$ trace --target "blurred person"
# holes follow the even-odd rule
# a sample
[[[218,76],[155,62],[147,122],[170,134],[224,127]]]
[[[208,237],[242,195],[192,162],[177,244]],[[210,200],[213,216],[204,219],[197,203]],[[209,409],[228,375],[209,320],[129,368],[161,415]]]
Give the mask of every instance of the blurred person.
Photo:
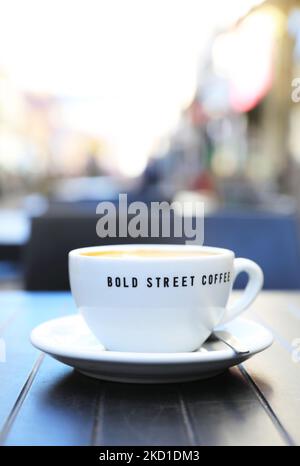
[[[103,176],[107,174],[107,172],[101,162],[105,157],[104,151],[103,150],[102,145],[97,139],[92,139],[87,145],[84,168],[83,167],[83,172],[86,176],[91,177]]]

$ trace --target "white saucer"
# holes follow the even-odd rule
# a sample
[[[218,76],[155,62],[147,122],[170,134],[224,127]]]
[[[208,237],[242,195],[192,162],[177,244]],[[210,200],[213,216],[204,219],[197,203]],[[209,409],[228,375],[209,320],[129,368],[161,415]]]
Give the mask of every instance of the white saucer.
[[[63,363],[73,367],[84,374],[96,378],[118,382],[133,383],[166,383],[190,381],[212,377],[262,351],[271,345],[273,338],[270,332],[262,326],[254,322],[243,319],[238,319],[226,325],[226,329],[239,339],[249,350],[248,354],[238,355],[230,348],[220,341],[208,341],[198,351],[187,353],[143,353],[106,351],[91,333],[80,315],[71,315],[46,322],[35,328],[31,334],[31,341],[34,346]]]

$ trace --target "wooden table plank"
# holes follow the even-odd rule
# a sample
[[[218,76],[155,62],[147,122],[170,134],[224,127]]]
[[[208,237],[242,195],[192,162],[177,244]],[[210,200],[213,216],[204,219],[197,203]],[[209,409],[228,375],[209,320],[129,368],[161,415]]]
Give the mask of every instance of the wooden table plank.
[[[300,338],[300,321],[298,317],[298,308],[300,318],[300,293],[263,292],[249,312],[248,316],[258,321],[267,327],[274,333],[275,341],[271,348],[248,361],[244,364],[246,369],[276,414],[277,418],[291,437],[292,441],[299,445],[300,443],[300,398],[299,394],[300,382],[300,361],[297,363],[293,361],[292,356],[295,349],[292,345],[295,338]]]
[[[280,445],[294,442],[300,444],[300,399],[299,395],[300,365],[291,361],[292,340],[300,335],[300,321],[298,317],[298,304],[300,310],[300,293],[295,295],[288,293],[263,293],[248,314],[252,318],[261,320],[275,331],[276,341],[272,348],[254,358],[245,364],[246,374],[236,368],[214,379],[184,384],[143,386],[96,381],[75,373],[69,368],[47,357],[42,362],[22,403],[6,438],[6,445],[66,445],[86,444],[107,445],[164,445]],[[0,323],[8,321],[3,333],[7,346],[8,359],[6,364],[0,364],[1,389],[0,406],[0,423],[5,422],[35,363],[38,353],[30,344],[28,338],[31,329],[40,322],[75,311],[70,295],[62,293],[0,293]],[[9,321],[14,313],[16,318]]]
[[[93,444],[101,445],[193,445],[193,435],[190,431],[182,412],[177,384],[164,384],[152,385],[108,383],[104,387],[99,407],[99,423]]]
[[[188,384],[154,385],[149,386],[98,382],[74,373],[48,358],[41,368],[8,437],[6,445],[35,445],[86,444],[92,439],[94,445],[250,445],[254,444],[281,445],[285,443],[262,408],[258,400],[249,389],[237,369],[210,381],[201,381]],[[95,414],[97,418],[93,436],[92,431]],[[98,396],[98,408],[95,407]]]
[[[1,396],[0,399],[0,426],[2,427],[14,405],[17,398],[27,380],[40,353],[32,346],[29,340],[30,331],[36,325],[42,321],[62,315],[74,310],[73,304],[68,293],[49,294],[46,297],[44,293],[31,294],[33,293],[20,292],[14,293],[4,292],[0,294],[0,315],[6,314],[8,303],[11,299],[11,305],[10,309],[16,316],[3,330],[1,336],[4,341],[6,349],[6,362],[0,363]]]
[[[197,444],[206,445],[282,445],[286,443],[263,408],[259,400],[249,386],[238,368],[233,368],[217,378],[195,382],[191,384],[182,384],[182,395],[188,411],[196,437]]]
[[[59,445],[90,445],[92,441],[95,417],[98,402],[101,391],[101,382],[83,376],[71,369],[46,356],[44,361],[26,398],[10,430],[4,445]]]
[[[145,386],[141,385],[129,385],[109,384],[106,391],[101,414],[102,421],[97,444],[108,445],[165,445],[284,445],[285,442],[262,407],[258,399],[249,387],[237,368],[231,371],[211,380],[181,384]]]

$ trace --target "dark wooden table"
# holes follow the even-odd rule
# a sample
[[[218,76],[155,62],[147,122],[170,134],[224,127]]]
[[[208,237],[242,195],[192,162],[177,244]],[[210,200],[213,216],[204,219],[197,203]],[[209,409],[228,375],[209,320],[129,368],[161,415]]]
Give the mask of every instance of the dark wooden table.
[[[300,444],[300,364],[297,360],[300,355],[300,293],[264,292],[248,312],[248,317],[260,322],[273,332],[275,341],[271,348],[245,363],[213,379],[182,384],[158,385],[141,385],[121,384],[94,380],[79,374],[47,356],[42,355],[29,343],[29,335],[32,328],[47,319],[75,312],[71,296],[67,293],[49,293],[1,292],[0,297],[0,343],[2,347],[2,361],[4,344],[6,349],[6,362],[0,362],[0,407],[1,443],[5,445],[212,445],[287,445]]]

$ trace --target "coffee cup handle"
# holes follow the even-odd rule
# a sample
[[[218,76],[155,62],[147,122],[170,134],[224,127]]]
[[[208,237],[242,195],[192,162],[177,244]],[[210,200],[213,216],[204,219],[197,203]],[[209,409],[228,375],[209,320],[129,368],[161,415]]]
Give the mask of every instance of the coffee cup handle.
[[[255,299],[258,294],[262,288],[263,284],[263,273],[261,268],[253,261],[248,259],[242,258],[236,258],[234,261],[234,269],[233,284],[238,274],[245,271],[248,275],[248,282],[245,289],[240,298],[239,298],[230,306],[226,310],[222,320],[219,325],[222,325],[233,319],[246,310]]]

